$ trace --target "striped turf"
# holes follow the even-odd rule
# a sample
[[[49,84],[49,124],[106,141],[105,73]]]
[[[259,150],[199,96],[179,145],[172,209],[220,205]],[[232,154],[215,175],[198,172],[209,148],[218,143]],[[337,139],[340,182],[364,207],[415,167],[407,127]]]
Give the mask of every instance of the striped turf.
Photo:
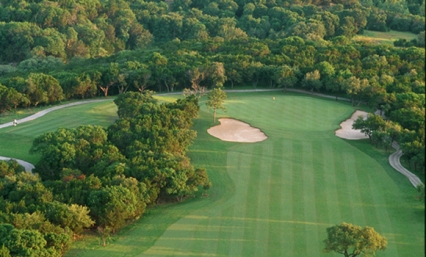
[[[98,237],[90,236],[74,244],[67,256],[292,256],[341,256],[322,252],[327,227],[344,221],[363,226],[372,226],[388,239],[388,249],[383,252],[378,252],[376,256],[424,256],[424,206],[415,199],[416,192],[405,178],[393,170],[387,162],[387,155],[371,147],[367,140],[352,142],[335,137],[334,132],[339,123],[351,115],[355,109],[348,104],[290,93],[271,92],[267,93],[228,93],[227,112],[219,112],[220,116],[239,119],[263,130],[269,138],[265,141],[257,143],[237,143],[223,142],[208,135],[205,130],[212,125],[212,113],[207,111],[202,101],[200,115],[193,125],[199,134],[189,153],[196,167],[206,167],[213,184],[208,197],[201,197],[177,204],[160,206],[150,209],[143,218],[109,240],[109,245],[105,247],[100,246]],[[78,118],[73,121],[63,120],[61,124],[46,120],[34,127],[34,131],[42,131],[41,124],[55,127],[68,125],[75,126]],[[28,137],[30,133],[8,131],[9,135]],[[0,143],[5,137],[0,130]]]
[[[424,210],[414,197],[416,193],[402,176],[396,183],[389,175],[392,171],[389,165],[383,165],[346,141],[334,136],[333,132],[341,121],[350,116],[355,109],[347,104],[305,96],[266,93],[238,95],[229,94],[228,112],[221,115],[240,119],[260,128],[270,137],[262,143],[246,144],[217,142],[199,130],[200,141],[193,147],[192,157],[195,162],[206,165],[214,184],[216,179],[226,175],[231,189],[227,191],[213,191],[210,197],[226,198],[219,204],[195,210],[170,226],[149,249],[136,256],[176,256],[180,255],[197,256],[334,256],[322,252],[325,228],[344,221],[364,226],[371,226],[389,239],[388,249],[383,252],[378,252],[376,256],[424,256]],[[223,155],[207,158],[204,153],[216,143],[227,149],[226,161]],[[276,96],[276,103],[270,100],[272,95]]]

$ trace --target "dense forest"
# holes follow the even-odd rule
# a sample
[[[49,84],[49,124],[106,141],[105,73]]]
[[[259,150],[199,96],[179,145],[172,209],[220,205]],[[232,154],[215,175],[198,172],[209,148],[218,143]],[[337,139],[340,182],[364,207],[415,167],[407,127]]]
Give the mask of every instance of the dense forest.
[[[425,141],[425,0],[419,0],[237,0],[175,1],[111,0],[7,1],[0,1],[0,114],[14,109],[58,103],[64,100],[116,95],[119,119],[107,129],[91,126],[60,130],[38,137],[30,150],[42,156],[36,166],[36,177],[23,172],[15,162],[0,162],[0,253],[23,256],[60,256],[85,228],[97,229],[102,236],[114,233],[128,222],[140,217],[147,206],[160,201],[181,201],[196,191],[210,186],[206,171],[192,167],[185,153],[196,133],[189,128],[199,108],[197,97],[189,96],[172,104],[159,104],[152,97],[153,91],[162,92],[208,89],[221,84],[226,88],[284,88],[297,87],[351,98],[353,106],[364,102],[373,109],[381,110],[388,119],[374,116],[360,127],[368,131],[372,143],[388,148],[393,141],[398,142],[412,167],[424,169]],[[413,32],[418,35],[416,41],[397,40],[394,46],[371,43],[356,42],[351,39],[364,30]],[[32,239],[25,243],[15,239],[24,237]]]

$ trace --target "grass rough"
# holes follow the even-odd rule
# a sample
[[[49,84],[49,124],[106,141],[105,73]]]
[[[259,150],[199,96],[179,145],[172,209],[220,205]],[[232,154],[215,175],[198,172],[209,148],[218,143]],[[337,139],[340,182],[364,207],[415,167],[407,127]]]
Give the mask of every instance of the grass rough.
[[[334,256],[322,252],[327,227],[344,222],[373,227],[388,240],[388,249],[375,256],[425,256],[424,242],[424,204],[416,199],[416,192],[407,179],[391,168],[387,161],[387,154],[371,146],[367,140],[350,141],[335,137],[334,130],[355,111],[351,104],[294,93],[267,92],[262,93],[228,93],[227,112],[218,113],[220,117],[232,117],[246,122],[261,129],[270,138],[260,143],[240,143],[224,142],[209,135],[206,130],[212,125],[212,113],[205,108],[205,97],[200,103],[200,117],[195,120],[194,127],[198,132],[198,136],[188,152],[195,167],[205,167],[213,184],[206,197],[201,196],[179,204],[163,205],[152,208],[140,219],[109,239],[106,247],[101,247],[97,235],[89,234],[74,244],[66,256],[285,256]],[[58,111],[56,118],[47,116],[18,130],[0,130],[0,142],[15,135],[24,152],[25,144],[36,134],[59,127],[76,126],[80,123],[106,125],[114,120],[113,108],[97,103],[90,106],[72,107],[80,109]],[[83,120],[75,118],[59,118],[76,112]],[[169,96],[172,100],[178,96]],[[0,148],[1,155],[4,149]]]
[[[357,35],[353,37],[354,42],[355,41],[361,41],[371,43],[381,44],[392,45],[393,47],[393,42],[398,40],[399,39],[407,39],[405,40],[410,41],[413,39],[417,39],[418,36],[416,34],[409,32],[404,32],[394,31],[392,30],[388,32],[382,32],[376,31],[364,30],[362,35]]]

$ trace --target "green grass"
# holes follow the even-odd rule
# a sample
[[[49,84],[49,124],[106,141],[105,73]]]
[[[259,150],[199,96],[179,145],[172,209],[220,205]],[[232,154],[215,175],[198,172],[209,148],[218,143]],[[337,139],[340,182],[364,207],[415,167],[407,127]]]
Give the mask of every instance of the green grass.
[[[39,118],[29,122],[20,123],[15,127],[9,127],[0,129],[0,156],[5,156],[18,158],[32,163],[36,163],[40,157],[36,155],[30,155],[29,153],[33,140],[38,136],[44,133],[54,131],[59,128],[74,128],[83,125],[99,125],[105,127],[113,123],[116,118],[117,109],[111,98],[111,101],[96,103],[92,103],[74,106],[61,109],[60,110],[51,112]]]
[[[413,39],[417,39],[417,35],[413,33],[409,32],[402,32],[396,31],[382,32],[376,31],[364,30],[363,34],[361,35],[357,35],[352,39],[355,41],[362,41],[372,43],[384,44],[393,46],[393,42],[399,39],[405,39],[409,41]]]
[[[260,143],[239,143],[223,142],[209,135],[206,131],[212,124],[212,113],[205,109],[205,98],[201,103],[200,117],[195,120],[194,128],[198,131],[198,136],[189,153],[195,167],[206,167],[213,185],[207,197],[198,197],[182,203],[163,205],[152,208],[139,220],[111,238],[108,246],[102,248],[96,235],[87,235],[81,240],[75,243],[66,256],[282,256],[340,256],[342,255],[321,253],[327,227],[344,221],[363,226],[371,226],[388,239],[388,249],[383,252],[378,252],[376,256],[424,256],[424,205],[415,198],[416,192],[407,179],[391,168],[387,161],[387,155],[369,144],[368,140],[354,141],[343,140],[334,136],[334,131],[355,109],[348,103],[292,93],[268,92],[264,93],[228,93],[227,112],[219,112],[219,116],[239,119],[263,130],[269,138]],[[47,127],[68,126],[65,120]],[[0,130],[0,142],[3,142],[4,131]],[[271,99],[276,96],[275,104]],[[80,117],[90,116],[86,113]],[[93,110],[94,106],[85,110]]]
[[[30,107],[29,108],[13,110],[0,114],[0,124],[1,124],[7,123],[12,121],[15,119],[20,119],[36,113],[54,106],[55,105],[48,105],[44,106]],[[64,101],[60,103],[61,105],[75,102],[82,101],[81,99],[75,99],[77,100]],[[106,98],[103,97],[98,97],[100,98],[93,98],[87,100],[101,99],[101,100]],[[113,98],[109,97],[112,102]]]

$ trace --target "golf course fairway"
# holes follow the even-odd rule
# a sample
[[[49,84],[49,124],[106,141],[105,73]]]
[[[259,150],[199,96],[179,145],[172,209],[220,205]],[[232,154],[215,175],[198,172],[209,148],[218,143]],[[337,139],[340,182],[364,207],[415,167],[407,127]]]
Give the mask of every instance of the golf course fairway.
[[[219,117],[233,118],[242,121],[262,130],[268,138],[262,142],[250,143],[225,142],[208,134],[207,129],[218,124],[213,122],[213,114],[205,107],[205,98],[201,99],[199,117],[193,121],[198,135],[188,152],[194,167],[206,167],[213,186],[207,193],[181,203],[160,205],[149,209],[142,218],[110,238],[107,246],[101,246],[99,238],[95,233],[86,235],[80,240],[73,243],[72,248],[65,256],[269,256],[343,256],[333,253],[323,253],[326,228],[343,222],[372,227],[389,241],[386,251],[377,251],[376,256],[403,257],[425,255],[424,204],[415,199],[417,192],[406,178],[391,168],[387,160],[388,156],[384,151],[376,149],[366,140],[351,141],[336,137],[334,132],[356,109],[348,103],[301,94],[279,92],[229,93],[226,102],[227,112],[218,111]],[[93,111],[98,104],[105,110],[113,110],[112,103],[91,104],[82,117],[100,117],[102,125],[114,120],[113,111],[109,113],[111,117]],[[49,114],[39,119],[38,124],[51,127],[51,131],[66,124],[42,123],[49,119]],[[16,139],[24,138],[27,142],[38,135],[31,135],[30,131],[20,133],[18,125]],[[0,131],[0,141],[12,135],[13,128]],[[82,124],[96,124],[96,118],[91,119],[89,123]],[[56,115],[60,116],[65,110],[58,110]],[[11,155],[1,151],[0,155]]]

